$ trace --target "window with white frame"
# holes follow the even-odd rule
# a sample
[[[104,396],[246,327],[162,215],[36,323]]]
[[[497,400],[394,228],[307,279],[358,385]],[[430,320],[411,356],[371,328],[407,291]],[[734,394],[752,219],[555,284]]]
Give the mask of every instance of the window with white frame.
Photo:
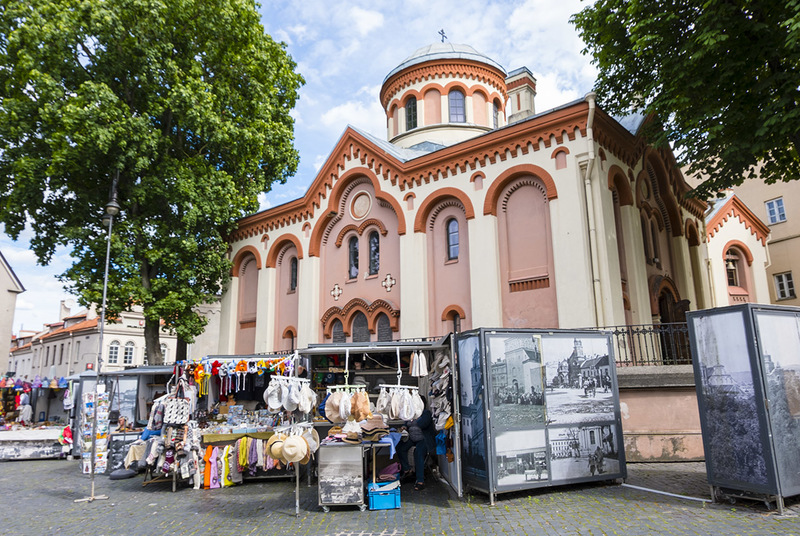
[[[768,221],[769,224],[774,224],[784,222],[786,221],[786,216],[782,197],[765,202]]]
[[[119,341],[112,341],[109,347],[109,355],[108,360],[109,364],[117,364],[118,362],[120,345]]]
[[[168,349],[166,343],[161,343],[160,347],[162,355],[162,359],[164,363],[168,363],[167,357],[168,353],[167,354]]]
[[[131,341],[126,343],[124,351],[123,364],[128,365],[133,363],[133,360],[135,344]]]
[[[784,299],[795,298],[796,296],[791,272],[787,272],[774,275],[777,299],[779,300]]]

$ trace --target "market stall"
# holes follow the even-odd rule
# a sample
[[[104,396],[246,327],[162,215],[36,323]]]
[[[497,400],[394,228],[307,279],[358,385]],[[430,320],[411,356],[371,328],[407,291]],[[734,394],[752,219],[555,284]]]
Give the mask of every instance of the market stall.
[[[744,304],[735,306],[690,312],[687,316],[694,366],[708,479],[715,500],[751,499],[763,501],[770,507],[773,502],[782,515],[784,508],[784,497],[800,495],[800,474],[797,470],[797,462],[800,457],[800,319],[800,308]]]
[[[612,348],[608,334],[593,331],[499,329],[495,330],[479,329],[459,334],[456,339],[461,419],[462,466],[464,483],[471,488],[488,494],[492,505],[498,493],[565,484],[626,478],[626,471],[618,392]]]

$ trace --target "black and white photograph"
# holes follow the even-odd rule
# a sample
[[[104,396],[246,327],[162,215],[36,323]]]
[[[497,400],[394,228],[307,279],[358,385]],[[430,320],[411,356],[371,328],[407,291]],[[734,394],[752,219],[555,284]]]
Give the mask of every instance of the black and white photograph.
[[[362,471],[362,457],[360,447],[322,447],[318,452],[319,459],[318,472],[319,500],[320,504],[358,504],[364,501],[364,483]]]
[[[540,483],[547,483],[549,479],[549,473],[547,455],[547,443],[544,429],[538,430],[527,430],[509,431],[498,434],[495,438],[495,446],[497,481],[498,487],[517,487],[530,486]]]
[[[702,379],[702,404],[705,408],[704,434],[708,438],[704,442],[707,446],[706,458],[708,471],[725,480],[767,485],[764,438],[761,433],[756,405],[752,371],[744,320],[742,311],[703,316],[692,319],[696,348],[696,357]]]
[[[614,419],[615,399],[612,368],[614,364],[609,356],[608,339],[604,336],[579,336],[565,334],[542,337],[542,351],[545,375],[545,394],[547,409],[547,423],[553,425],[574,424]]]
[[[476,335],[458,338],[458,362],[461,386],[460,393],[461,421],[462,456],[462,472],[465,479],[479,481],[485,483],[487,478],[486,455],[486,430],[485,399],[483,387],[484,383],[479,346],[480,337]]]
[[[569,480],[603,475],[609,478],[616,478],[620,472],[619,432],[613,423],[582,426],[560,427],[552,427],[548,429],[549,441],[549,463],[552,481]]]
[[[755,311],[755,320],[759,335],[760,347],[765,377],[766,393],[769,404],[769,415],[776,458],[783,488],[790,486],[800,490],[800,474],[796,471],[797,463],[800,458],[800,444],[797,440],[800,435],[800,351],[800,316],[793,313],[766,311]]]
[[[486,336],[489,353],[489,362],[492,388],[491,401],[493,429],[500,430],[530,428],[532,424],[544,424],[545,418],[543,388],[541,335],[521,334],[495,334]]]

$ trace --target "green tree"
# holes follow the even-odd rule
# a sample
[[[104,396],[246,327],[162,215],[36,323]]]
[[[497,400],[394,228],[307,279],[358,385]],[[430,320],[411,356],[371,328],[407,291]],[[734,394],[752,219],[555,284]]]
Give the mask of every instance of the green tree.
[[[657,143],[670,142],[690,171],[708,177],[695,193],[707,195],[754,177],[758,163],[764,163],[759,175],[768,183],[798,179],[800,143],[800,0],[669,0],[658,2],[645,2],[633,0],[598,0],[571,18],[587,45],[584,52],[592,55],[599,70],[597,89],[599,102],[609,112],[619,114],[641,111],[658,119],[649,133]]]
[[[257,209],[257,196],[275,181],[284,182],[296,169],[298,156],[293,146],[293,121],[289,114],[303,81],[283,46],[266,35],[253,0],[0,0],[0,220],[15,239],[28,223],[35,233],[30,245],[42,265],[49,262],[57,246],[69,246],[75,262],[61,277],[71,291],[78,293],[84,305],[101,301],[106,235],[101,219],[114,177],[118,176],[118,201],[124,211],[114,219],[108,309],[110,317],[136,304],[144,308],[147,352],[151,362],[160,363],[159,322],[187,342],[202,331],[205,320],[194,312],[196,305],[216,298],[231,276],[225,238],[240,217]]]

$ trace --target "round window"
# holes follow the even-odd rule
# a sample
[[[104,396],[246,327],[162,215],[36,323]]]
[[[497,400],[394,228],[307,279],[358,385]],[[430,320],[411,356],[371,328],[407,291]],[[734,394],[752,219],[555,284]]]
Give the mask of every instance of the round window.
[[[363,219],[369,214],[371,207],[371,198],[369,194],[365,192],[361,192],[354,197],[351,206],[351,214],[354,219],[359,220]]]

